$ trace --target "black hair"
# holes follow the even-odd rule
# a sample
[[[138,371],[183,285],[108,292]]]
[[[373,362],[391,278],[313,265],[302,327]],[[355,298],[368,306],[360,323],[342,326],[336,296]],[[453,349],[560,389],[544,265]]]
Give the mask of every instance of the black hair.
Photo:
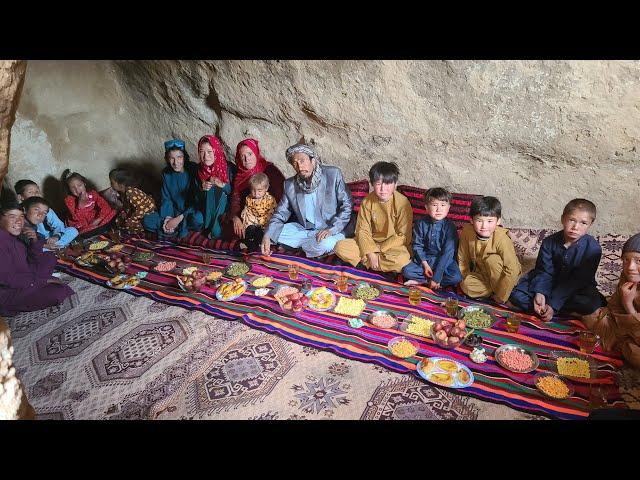
[[[597,210],[594,203],[586,199],[581,198],[577,198],[570,201],[564,208],[562,215],[563,217],[571,213],[576,210],[582,210],[587,212],[591,216],[592,222],[596,219]]]
[[[23,208],[18,203],[14,202],[7,202],[0,205],[0,216],[2,216],[6,214],[6,213],[10,211],[15,210],[23,211]]]
[[[484,216],[501,218],[501,204],[499,200],[495,197],[489,196],[485,196],[474,199],[472,202],[470,210],[470,215],[472,218],[476,216]]]
[[[22,208],[24,209],[25,213],[33,206],[37,204],[42,204],[48,207],[48,208],[52,208],[51,207],[49,203],[46,199],[36,196],[34,196],[27,199],[22,202]]]
[[[86,178],[80,174],[76,172],[71,173],[71,169],[65,169],[62,174],[61,179],[64,183],[66,186],[68,191],[68,185],[71,180],[76,179],[80,180],[81,181],[82,181],[86,186],[88,182]]]
[[[164,155],[165,161],[169,162],[168,161],[168,156],[171,151],[181,151],[183,154],[185,163],[191,160],[189,155],[184,148],[180,148],[176,146],[175,146],[166,150]]]
[[[452,198],[452,194],[447,190],[443,188],[437,187],[430,188],[425,192],[424,199],[425,203],[428,204],[432,200],[436,200],[451,203]]]
[[[30,185],[34,185],[38,186],[39,185],[35,182],[31,180],[27,179],[24,179],[17,181],[14,186],[14,190],[18,195],[22,195],[26,187]]]
[[[369,171],[369,175],[370,183],[373,184],[380,180],[384,183],[388,184],[391,183],[397,183],[400,173],[399,168],[397,164],[393,162],[387,162],[381,161],[374,164]]]
[[[117,183],[125,186],[126,187],[135,186],[139,183],[137,177],[133,171],[129,169],[120,167],[114,169],[109,172],[109,178]]]

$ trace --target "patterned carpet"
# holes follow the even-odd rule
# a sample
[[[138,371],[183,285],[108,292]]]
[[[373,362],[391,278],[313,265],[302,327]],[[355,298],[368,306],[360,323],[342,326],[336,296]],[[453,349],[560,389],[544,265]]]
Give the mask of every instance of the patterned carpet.
[[[430,419],[544,419],[539,417],[437,388],[410,375],[398,374],[374,365],[344,359],[330,353],[298,345],[274,335],[252,329],[237,322],[221,320],[199,312],[186,310],[98,286],[64,274],[61,278],[78,293],[59,307],[8,318],[15,347],[14,363],[39,419]],[[622,238],[603,238],[605,249],[598,278],[602,291],[609,293],[616,284]],[[545,231],[522,231],[514,233],[517,250],[526,268],[528,259],[534,258]],[[640,409],[640,373],[624,369],[620,382],[624,398],[630,407]]]
[[[44,419],[519,419],[540,418],[501,406],[440,390],[409,375],[400,375],[370,364],[342,359],[330,353],[291,343],[277,336],[254,330],[237,322],[220,320],[199,312],[192,312],[95,285],[64,274],[63,278],[78,294],[58,308],[7,318],[14,338],[16,367],[39,418]]]

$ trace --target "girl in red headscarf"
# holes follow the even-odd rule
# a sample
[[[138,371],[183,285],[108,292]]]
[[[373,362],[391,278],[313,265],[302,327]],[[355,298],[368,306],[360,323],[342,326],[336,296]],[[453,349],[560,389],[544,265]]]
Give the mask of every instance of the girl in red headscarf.
[[[284,176],[280,170],[272,163],[267,161],[262,155],[259,148],[257,139],[248,138],[238,143],[235,157],[237,173],[233,186],[233,191],[231,199],[231,204],[229,212],[233,223],[233,230],[236,237],[245,238],[245,228],[241,219],[240,215],[245,205],[245,199],[250,193],[249,179],[257,173],[265,173],[269,179],[269,191],[278,203],[283,195]]]
[[[198,156],[200,162],[198,166],[197,179],[199,185],[198,204],[204,218],[204,231],[208,233],[210,238],[218,238],[222,237],[221,219],[228,209],[231,187],[235,173],[235,168],[233,164],[227,161],[220,140],[212,135],[205,135],[198,141]]]

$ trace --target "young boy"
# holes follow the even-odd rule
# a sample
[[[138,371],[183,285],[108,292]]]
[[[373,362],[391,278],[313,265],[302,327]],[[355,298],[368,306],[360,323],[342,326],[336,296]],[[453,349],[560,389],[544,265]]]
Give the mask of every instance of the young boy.
[[[596,239],[586,233],[596,219],[596,207],[591,201],[584,199],[573,199],[565,206],[561,218],[563,229],[549,236],[543,240],[534,269],[522,278],[511,294],[510,301],[515,307],[525,311],[534,313],[545,321],[550,321],[554,315],[560,312],[587,315],[606,305],[606,300],[598,291],[596,287],[595,275],[601,258],[602,250]]]
[[[21,233],[18,238],[28,245],[32,242],[41,239],[46,240],[46,237],[37,231],[37,227],[43,223],[50,208],[48,203],[43,197],[33,196],[23,201],[21,205],[24,211],[24,225]],[[46,243],[45,244],[45,250],[47,250]]]
[[[264,173],[258,173],[251,176],[249,180],[249,184],[251,192],[245,199],[245,206],[240,215],[245,230],[244,245],[250,251],[255,251],[259,249],[264,233],[264,229],[273,214],[277,205],[275,198],[268,192],[270,184],[268,176]]]
[[[52,208],[47,204],[47,212],[43,222],[36,224],[36,231],[46,239],[45,248],[49,250],[66,247],[72,241],[77,237],[79,233],[77,229],[73,227],[68,227],[61,221]],[[23,202],[32,197],[41,197],[40,189],[36,183],[27,179],[17,181],[14,187],[19,202]]]
[[[396,190],[399,173],[399,167],[393,162],[376,162],[369,171],[369,178],[373,191],[364,198],[357,216],[355,238],[342,240],[336,244],[335,251],[337,257],[356,267],[361,261],[368,269],[384,272],[400,272],[411,260],[409,250],[411,243],[413,214],[411,206],[407,198]]]
[[[413,230],[413,260],[403,268],[402,273],[406,280],[405,285],[427,284],[431,289],[457,285],[462,279],[461,273],[455,258],[458,241],[458,237],[455,225],[452,221],[446,218],[450,209],[451,193],[442,188],[430,188],[425,193],[425,200],[427,215],[415,223]]]
[[[471,298],[482,298],[489,297],[498,303],[503,304],[508,300],[511,292],[518,281],[521,271],[521,267],[516,255],[513,243],[505,228],[499,226],[501,215],[501,204],[497,198],[489,196],[474,199],[472,203],[470,213],[472,219],[471,224],[464,226],[460,235],[458,254],[458,261],[463,280],[460,285],[464,293]]]

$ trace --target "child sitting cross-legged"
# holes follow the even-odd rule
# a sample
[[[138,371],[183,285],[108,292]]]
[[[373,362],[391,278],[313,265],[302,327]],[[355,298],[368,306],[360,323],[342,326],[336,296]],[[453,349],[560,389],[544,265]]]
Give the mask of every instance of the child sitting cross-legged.
[[[460,235],[458,254],[458,262],[463,279],[460,285],[463,292],[471,298],[490,298],[498,303],[503,304],[507,301],[521,274],[521,267],[516,255],[514,245],[505,228],[499,226],[501,215],[501,204],[497,198],[489,196],[473,199],[470,211],[472,219],[470,224],[464,226]]]
[[[596,207],[591,201],[584,199],[573,199],[565,206],[561,219],[563,229],[549,236],[543,240],[534,269],[522,278],[511,294],[510,303],[521,310],[534,313],[545,321],[550,321],[555,314],[560,312],[568,314],[589,315],[606,304],[605,298],[597,291],[595,277],[601,257],[602,251],[597,240],[587,233],[596,218]]]
[[[393,162],[377,162],[369,170],[369,179],[373,190],[363,200],[357,217],[355,238],[342,240],[336,244],[335,253],[340,259],[356,267],[361,261],[366,268],[383,272],[400,272],[411,260],[409,249],[411,245],[413,213],[409,200],[396,190],[399,173],[399,167]]]
[[[65,226],[55,212],[45,200],[41,198],[40,204],[41,208],[46,208],[46,215],[42,222],[31,222],[28,211],[24,203],[27,200],[34,197],[41,197],[39,186],[31,180],[25,179],[17,181],[14,188],[18,199],[22,204],[25,209],[26,219],[35,225],[36,232],[46,239],[45,248],[49,250],[65,247],[79,235],[77,228]]]
[[[64,201],[69,213],[67,224],[77,229],[82,237],[89,237],[103,232],[110,228],[111,223],[114,219],[116,212],[96,190],[87,190],[87,181],[85,177],[76,172],[71,173],[70,169],[66,169],[62,175],[62,180],[66,184],[69,194],[65,197]]]
[[[458,241],[458,237],[455,225],[452,221],[446,218],[450,209],[451,193],[442,188],[429,188],[425,194],[425,199],[427,216],[415,222],[413,229],[413,260],[403,268],[402,273],[406,280],[405,285],[425,284],[434,289],[457,285],[462,279],[461,273],[456,260],[456,252]]]
[[[144,216],[157,210],[156,206],[153,198],[135,186],[138,182],[133,172],[125,168],[117,168],[110,171],[109,176],[112,188],[119,193],[122,198],[123,204],[123,209],[116,220],[116,227],[124,229],[127,233],[134,234],[140,234],[144,232],[143,221]]]
[[[245,231],[243,243],[249,251],[255,251],[259,249],[264,233],[264,229],[273,214],[277,205],[275,198],[268,192],[270,182],[268,176],[264,173],[258,173],[251,176],[249,180],[249,184],[251,193],[246,196],[245,206],[240,215]]]

